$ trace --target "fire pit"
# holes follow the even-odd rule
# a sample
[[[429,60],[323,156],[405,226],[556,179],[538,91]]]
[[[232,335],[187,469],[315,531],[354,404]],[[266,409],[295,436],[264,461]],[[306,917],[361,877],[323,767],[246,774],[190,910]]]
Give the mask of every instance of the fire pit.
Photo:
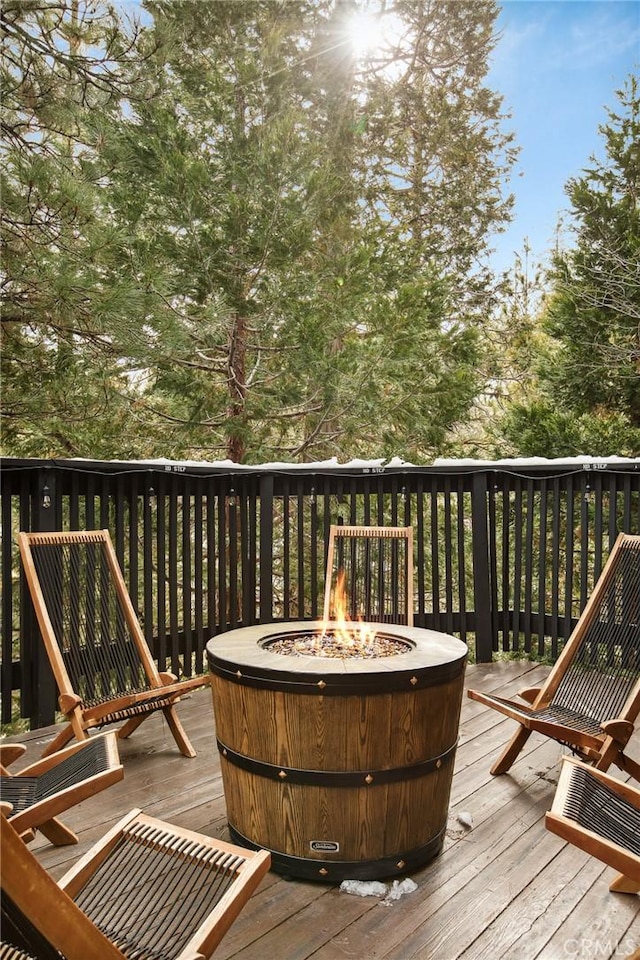
[[[217,736],[230,831],[235,843],[271,850],[273,870],[296,877],[329,881],[391,877],[413,871],[439,853],[444,839],[457,738],[467,647],[463,642],[442,633],[394,624],[353,624],[354,628],[369,630],[369,647],[359,640],[349,651],[340,647],[348,641],[331,624],[296,622],[286,624],[245,627],[216,637],[207,644]]]

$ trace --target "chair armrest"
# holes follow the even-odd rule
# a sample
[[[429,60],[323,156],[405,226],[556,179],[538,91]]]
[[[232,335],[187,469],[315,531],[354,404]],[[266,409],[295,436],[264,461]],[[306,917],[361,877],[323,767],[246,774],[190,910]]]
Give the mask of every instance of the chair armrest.
[[[176,675],[170,672],[160,672],[159,675],[160,679],[164,685],[169,685],[174,683],[179,679]]]
[[[27,748],[24,744],[5,744],[0,746],[0,765],[4,768],[8,767],[25,753]]]
[[[531,687],[527,688],[524,688],[518,692],[518,696],[529,704],[533,704],[537,698],[540,693],[541,689],[540,687]]]
[[[602,722],[601,726],[606,735],[610,737],[618,743],[625,745],[629,740],[634,730],[634,725],[631,721],[623,720],[610,720]]]
[[[66,693],[59,696],[59,704],[61,712],[67,717],[75,708],[81,704],[82,698],[75,694]]]

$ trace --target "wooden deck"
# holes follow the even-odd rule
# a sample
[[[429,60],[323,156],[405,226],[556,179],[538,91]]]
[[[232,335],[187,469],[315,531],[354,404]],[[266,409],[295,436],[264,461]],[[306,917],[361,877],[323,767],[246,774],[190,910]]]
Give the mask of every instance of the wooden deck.
[[[513,722],[464,697],[447,837],[442,855],[412,876],[419,889],[386,906],[378,898],[350,895],[333,886],[284,879],[270,872],[217,951],[215,957],[245,960],[407,960],[414,957],[432,960],[501,960],[580,960],[630,957],[640,946],[640,897],[610,893],[607,886],[614,872],[544,830],[544,814],[552,802],[563,748],[534,734],[510,774],[492,779],[488,768],[513,729]],[[199,756],[193,761],[180,756],[161,716],[151,718],[120,748],[126,773],[124,780],[69,812],[63,819],[81,835],[78,846],[54,848],[39,835],[31,846],[51,874],[58,877],[119,817],[134,806],[191,829],[226,837],[225,805],[213,727],[213,714],[208,691],[198,691],[177,708]],[[549,668],[524,662],[468,666],[467,685],[508,695],[540,681]],[[29,745],[24,763],[37,758],[51,734],[51,727],[18,738]],[[472,816],[473,826],[467,829],[457,818],[462,811]],[[636,732],[631,753],[639,758],[640,736]]]

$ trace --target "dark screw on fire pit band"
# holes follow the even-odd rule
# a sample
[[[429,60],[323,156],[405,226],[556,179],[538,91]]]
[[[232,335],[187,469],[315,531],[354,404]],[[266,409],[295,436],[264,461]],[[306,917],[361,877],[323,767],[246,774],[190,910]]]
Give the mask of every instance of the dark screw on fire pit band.
[[[273,870],[295,877],[338,882],[344,879],[370,879],[405,875],[433,858],[441,849],[447,820],[467,650],[466,644],[448,635],[406,626],[371,625],[399,645],[396,655],[345,658],[275,653],[284,638],[306,638],[323,628],[321,623],[298,622],[281,625],[259,625],[231,631],[207,643],[216,727],[230,831],[235,843],[271,850]]]

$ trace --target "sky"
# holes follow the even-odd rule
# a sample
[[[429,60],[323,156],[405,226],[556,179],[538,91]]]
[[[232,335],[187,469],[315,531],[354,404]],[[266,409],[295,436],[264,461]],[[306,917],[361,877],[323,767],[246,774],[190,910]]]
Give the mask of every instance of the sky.
[[[514,130],[521,152],[509,187],[516,197],[514,220],[507,233],[495,239],[494,265],[501,270],[513,266],[514,254],[522,252],[527,241],[533,262],[544,262],[553,246],[558,218],[570,206],[563,188],[570,177],[580,175],[593,154],[604,156],[604,141],[597,128],[608,121],[607,109],[619,106],[615,93],[631,73],[640,74],[640,0],[503,0],[497,26],[501,36],[493,55],[488,85],[504,96],[503,108],[512,114],[506,128]]]

